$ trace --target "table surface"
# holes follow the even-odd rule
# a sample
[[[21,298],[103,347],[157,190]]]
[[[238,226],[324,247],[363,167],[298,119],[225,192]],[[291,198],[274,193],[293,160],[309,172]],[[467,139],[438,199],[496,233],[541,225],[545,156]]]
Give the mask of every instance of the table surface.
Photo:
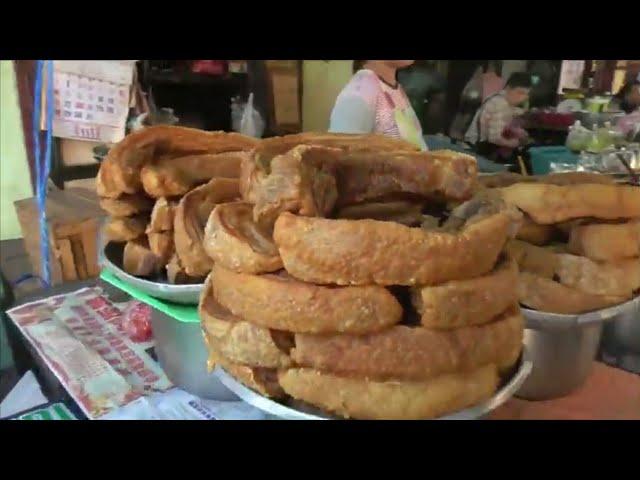
[[[584,385],[569,395],[559,399],[543,401],[529,401],[513,398],[491,414],[489,418],[497,420],[616,420],[640,420],[640,376],[596,362],[592,374]]]
[[[513,398],[500,407],[490,415],[488,419],[499,420],[581,420],[614,419],[640,420],[640,376],[596,362],[592,374],[584,385],[566,397],[545,401],[529,401]],[[95,284],[94,280],[73,283],[57,287],[43,294],[34,294],[20,300],[18,304],[57,294],[64,293]],[[34,367],[37,362],[34,358]]]

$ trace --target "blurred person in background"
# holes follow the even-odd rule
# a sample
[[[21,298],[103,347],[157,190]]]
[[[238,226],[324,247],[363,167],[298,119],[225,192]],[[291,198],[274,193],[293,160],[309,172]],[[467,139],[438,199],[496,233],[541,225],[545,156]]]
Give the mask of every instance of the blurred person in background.
[[[355,60],[354,65],[354,75],[338,96],[330,118],[329,132],[358,134],[371,133],[383,134],[395,138],[401,138],[414,144],[423,150],[427,149],[423,136],[421,125],[407,96],[397,79],[398,70],[412,65],[415,60]]]
[[[486,99],[475,114],[464,137],[467,142],[473,144],[477,153],[497,162],[506,163],[512,159],[514,151],[528,139],[527,134],[514,120],[525,111],[518,107],[528,100],[531,87],[531,79],[529,74],[522,72],[518,72],[511,75],[504,89]]]
[[[615,97],[614,102],[618,108],[627,114],[618,120],[616,127],[619,130],[626,136],[635,131],[640,121],[640,80],[633,80],[628,82],[623,86]]]

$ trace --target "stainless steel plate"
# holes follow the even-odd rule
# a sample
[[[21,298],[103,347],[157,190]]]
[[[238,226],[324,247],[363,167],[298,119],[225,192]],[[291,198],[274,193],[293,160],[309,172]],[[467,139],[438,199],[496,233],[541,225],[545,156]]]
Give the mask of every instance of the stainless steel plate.
[[[640,304],[640,295],[624,303],[596,311],[579,314],[559,314],[539,311],[521,307],[524,316],[526,321],[526,328],[541,330],[566,329],[607,321],[638,308]]]
[[[223,369],[218,366],[214,372],[221,382],[225,386],[244,401],[253,406],[271,415],[287,420],[334,420],[339,418],[323,412],[318,409],[303,402],[288,400],[280,402],[267,398],[243,385]],[[482,418],[511,398],[524,382],[531,372],[533,366],[525,347],[518,365],[509,380],[488,400],[476,406],[439,418],[439,420],[472,420]]]
[[[124,246],[121,244],[111,243],[107,243],[100,255],[100,265],[110,271],[121,280],[137,288],[150,296],[175,303],[182,304],[193,305],[198,304],[200,294],[205,284],[192,284],[176,285],[168,283],[166,276],[160,276],[154,279],[146,279],[133,276],[123,270],[123,254]]]

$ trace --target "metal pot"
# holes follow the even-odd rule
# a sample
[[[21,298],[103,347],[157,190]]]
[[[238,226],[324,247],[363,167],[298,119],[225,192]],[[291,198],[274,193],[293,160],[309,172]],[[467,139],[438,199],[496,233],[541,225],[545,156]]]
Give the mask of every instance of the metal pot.
[[[237,400],[236,395],[223,385],[214,373],[207,372],[207,362],[208,354],[203,337],[200,322],[187,322],[178,320],[167,315],[154,308],[151,317],[152,327],[155,339],[155,350],[159,363],[172,383],[186,391],[198,397],[223,401],[230,401]]]
[[[605,327],[603,338],[603,347],[605,351],[613,353],[625,353],[640,354],[640,298],[638,298],[630,308],[616,317],[613,321],[608,323]]]
[[[629,309],[634,300],[621,305],[580,315],[563,315],[536,311],[524,308],[522,309],[526,322],[524,341],[533,363],[532,373],[515,395],[518,397],[531,400],[542,400],[563,397],[581,386],[589,376],[598,353],[604,322],[612,319]]]

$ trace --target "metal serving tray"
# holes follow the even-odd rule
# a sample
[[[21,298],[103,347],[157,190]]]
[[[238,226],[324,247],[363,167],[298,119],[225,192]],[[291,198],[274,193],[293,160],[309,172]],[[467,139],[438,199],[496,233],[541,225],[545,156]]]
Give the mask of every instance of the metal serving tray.
[[[179,304],[193,305],[198,304],[200,294],[204,287],[204,283],[194,284],[175,285],[169,283],[164,273],[153,279],[148,279],[136,277],[129,274],[123,270],[123,255],[124,245],[111,242],[106,244],[101,253],[99,261],[101,266],[109,270],[117,277],[121,280],[137,288],[143,292],[153,297]]]
[[[245,402],[273,416],[287,420],[334,420],[339,418],[326,413],[308,404],[294,400],[287,400],[282,403],[263,396],[240,383],[223,369],[219,365],[214,372],[221,382],[225,386]],[[490,399],[476,406],[439,418],[439,420],[469,420],[480,419],[510,399],[524,382],[532,370],[533,364],[524,348],[518,365],[510,378]]]

